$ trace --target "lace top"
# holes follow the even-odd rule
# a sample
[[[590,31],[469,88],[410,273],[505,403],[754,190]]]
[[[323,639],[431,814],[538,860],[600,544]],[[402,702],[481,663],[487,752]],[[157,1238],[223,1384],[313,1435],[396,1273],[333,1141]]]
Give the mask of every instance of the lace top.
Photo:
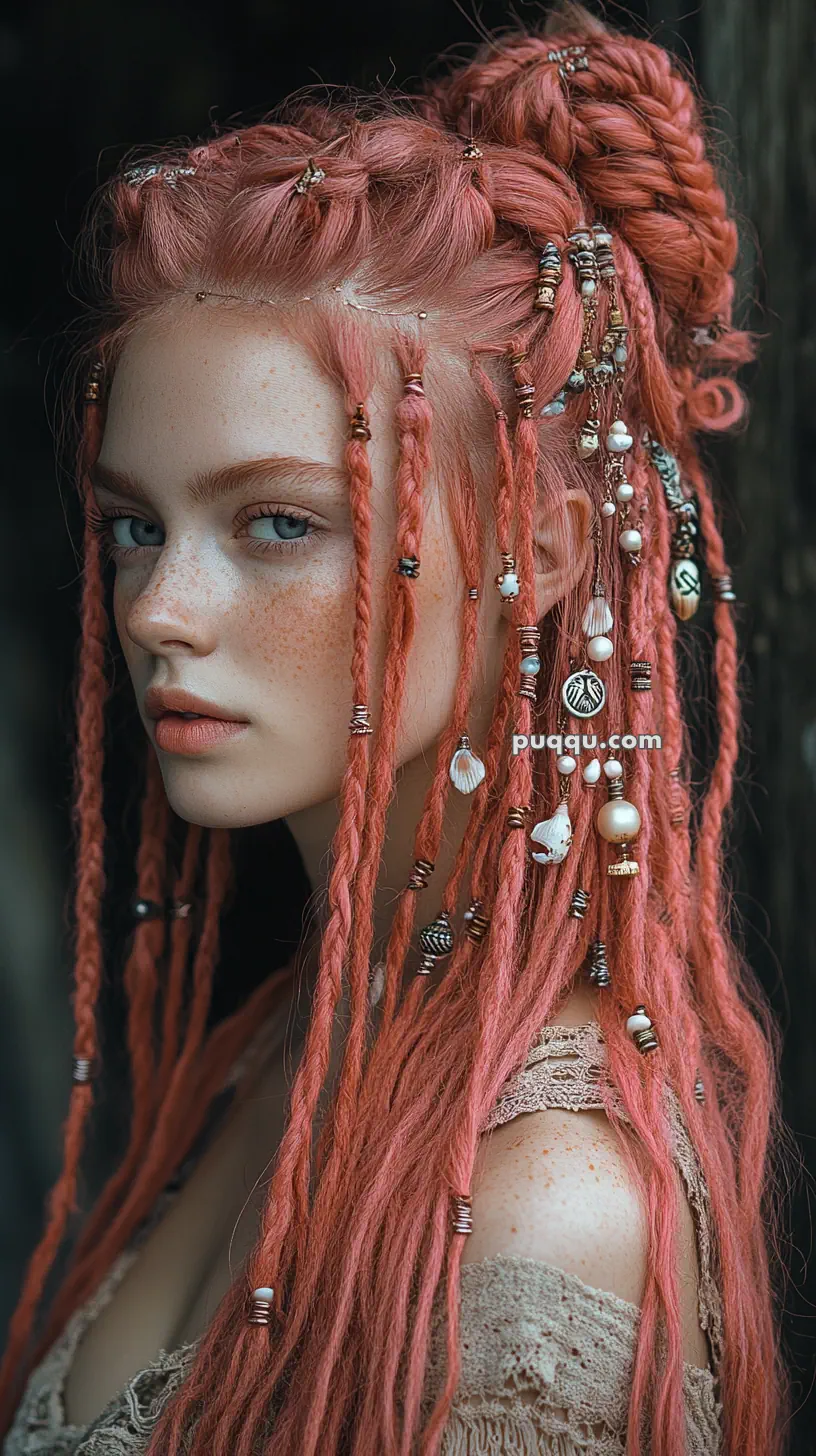
[[[544,1451],[564,1456],[624,1456],[631,1380],[640,1313],[637,1305],[586,1284],[574,1274],[532,1258],[501,1254],[461,1266],[460,1289],[461,1378],[442,1439],[439,1456],[523,1456]],[[62,1395],[67,1374],[83,1333],[111,1298],[147,1238],[192,1170],[220,1121],[246,1063],[246,1052],[234,1066],[195,1148],[90,1299],[72,1315],[60,1337],[31,1375],[2,1456],[143,1456],[162,1408],[182,1382],[195,1357],[198,1341],[164,1352],[137,1374],[89,1426],[67,1424]],[[676,1164],[683,1180],[695,1224],[699,1269],[697,1310],[712,1353],[712,1370],[683,1364],[687,1456],[719,1456],[722,1441],[718,1375],[722,1351],[722,1316],[707,1188],[675,1094],[666,1088],[666,1102]],[[605,1073],[605,1048],[599,1025],[593,1021],[577,1027],[547,1026],[532,1048],[523,1069],[508,1081],[483,1126],[487,1131],[525,1112],[548,1107],[575,1111],[603,1107],[599,1084]],[[444,1291],[441,1283],[434,1304],[423,1407],[427,1415],[443,1386],[446,1365]],[[648,1417],[644,1415],[644,1449],[649,1450]],[[625,1117],[624,1107],[613,1087],[616,1109]]]

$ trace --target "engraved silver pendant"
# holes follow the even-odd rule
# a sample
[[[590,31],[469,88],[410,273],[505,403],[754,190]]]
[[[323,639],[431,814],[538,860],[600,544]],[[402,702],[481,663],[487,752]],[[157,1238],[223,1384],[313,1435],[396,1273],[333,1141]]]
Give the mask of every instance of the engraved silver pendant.
[[[594,716],[604,705],[606,698],[606,689],[600,677],[589,669],[580,669],[569,676],[562,685],[561,695],[563,703],[573,715],[584,718]]]
[[[680,558],[672,562],[669,579],[671,600],[674,611],[681,620],[688,620],[693,616],[699,606],[701,595],[701,584],[699,568],[694,560]]]

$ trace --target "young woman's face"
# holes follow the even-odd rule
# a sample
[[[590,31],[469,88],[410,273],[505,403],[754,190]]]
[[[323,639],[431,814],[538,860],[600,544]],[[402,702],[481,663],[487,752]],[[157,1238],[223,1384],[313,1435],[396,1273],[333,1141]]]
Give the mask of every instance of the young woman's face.
[[[146,730],[156,747],[170,803],[181,817],[204,826],[235,827],[269,821],[335,797],[342,783],[354,697],[350,670],[355,612],[353,535],[343,458],[348,426],[340,391],[322,374],[306,349],[263,316],[237,317],[212,302],[179,312],[176,327],[145,325],[129,341],[115,370],[101,451],[93,476],[97,507],[116,518],[107,529],[116,567],[114,602],[116,625]],[[458,636],[464,584],[439,482],[428,481],[419,578],[413,583],[418,603],[418,627],[409,660],[397,762],[428,753],[451,716],[458,666]],[[376,724],[385,646],[384,594],[396,564],[394,486],[397,455],[393,388],[370,399],[372,486],[372,724]],[[505,626],[495,591],[483,593],[480,708],[487,716],[498,678]],[[189,693],[234,721],[229,727],[167,714],[150,694]]]

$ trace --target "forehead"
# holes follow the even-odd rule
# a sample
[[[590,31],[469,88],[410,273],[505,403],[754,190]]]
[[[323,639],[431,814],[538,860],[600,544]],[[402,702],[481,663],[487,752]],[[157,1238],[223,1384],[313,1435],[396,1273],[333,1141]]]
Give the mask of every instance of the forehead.
[[[271,316],[242,314],[207,304],[143,321],[126,342],[112,379],[101,456],[103,463],[116,469],[130,470],[157,484],[231,461],[277,453],[339,463],[347,428],[341,391],[323,373],[304,345],[289,336]]]

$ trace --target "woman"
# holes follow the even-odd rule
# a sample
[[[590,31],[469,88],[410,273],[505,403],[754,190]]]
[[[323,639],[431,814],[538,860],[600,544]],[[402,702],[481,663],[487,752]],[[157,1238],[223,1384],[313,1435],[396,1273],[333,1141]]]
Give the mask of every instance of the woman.
[[[769,1268],[769,1145],[777,1134],[777,1028],[726,931],[720,847],[738,741],[734,596],[695,434],[736,424],[744,404],[732,370],[752,357],[752,339],[731,326],[736,232],[706,153],[694,91],[661,48],[615,33],[572,6],[537,34],[513,33],[417,99],[290,107],[283,116],[132,167],[106,186],[88,233],[104,282],[102,313],[88,354],[80,474],[86,524],[78,726],[76,1043],[64,1167],[22,1289],[2,1367],[5,1451],[199,1453],[724,1452],[760,1456],[780,1450],[785,1400]],[[128,1151],[83,1227],[34,1350],[30,1331],[74,1201],[89,1105],[102,1093],[94,1011],[101,973],[101,780],[106,674],[105,558],[111,556],[115,626],[147,737],[136,932],[125,972],[134,1099]],[[292,960],[214,1031],[206,1030],[233,830],[286,818],[320,912]],[[684,628],[706,587],[712,601],[718,746],[694,805],[678,663]],[[190,914],[201,857],[205,902],[199,922]],[[181,855],[168,854],[168,832],[189,825]]]

